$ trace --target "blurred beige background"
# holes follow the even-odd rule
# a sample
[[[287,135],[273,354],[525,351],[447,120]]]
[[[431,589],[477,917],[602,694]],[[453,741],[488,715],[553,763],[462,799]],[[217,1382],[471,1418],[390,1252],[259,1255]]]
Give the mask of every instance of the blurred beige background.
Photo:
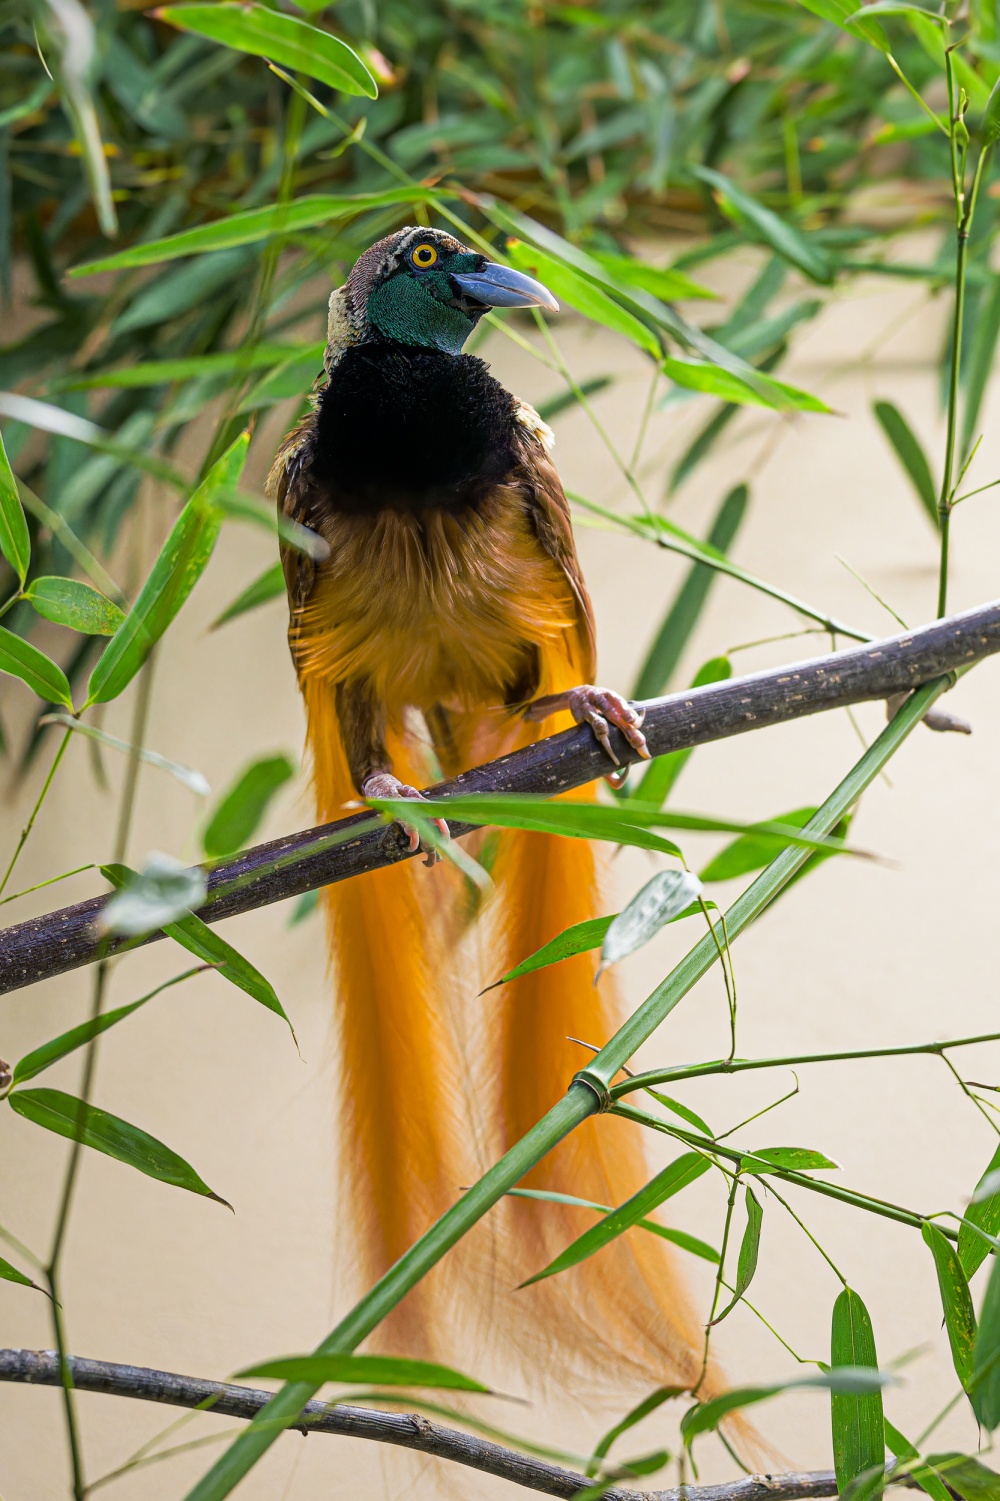
[[[63,1274],[68,1340],[74,1353],[220,1378],[261,1357],[312,1348],[347,1307],[332,1246],[338,1205],[328,980],[321,922],[288,928],[288,905],[235,919],[223,931],[270,977],[297,1027],[303,1062],[278,1021],[213,975],[163,995],[101,1043],[95,1101],[152,1132],[188,1158],[237,1213],[154,1182],[94,1153],[86,1153]],[[975,725],[972,739],[917,732],[865,798],[852,834],[892,863],[829,862],[780,902],[736,947],[741,1053],[747,1056],[903,1043],[1000,1029],[996,962],[998,663],[987,663],[962,682],[948,703]],[[935,370],[946,311],[918,283],[862,282],[839,294],[799,338],[786,377],[822,394],[839,415],[789,420],[748,409],[671,505],[677,520],[702,534],[727,487],[749,476],[753,499],[734,556],[748,568],[876,634],[896,627],[835,558],[839,552],[913,625],[933,614],[937,542],[870,413],[872,399],[892,397],[939,455],[943,438]],[[263,533],[229,525],[207,573],[167,639],[157,667],[148,745],[205,773],[217,793],[258,754],[301,750],[303,720],[284,640],[284,606],[278,601],[210,635],[209,621],[273,556]],[[995,1136],[935,1058],[803,1068],[799,1096],[738,1135],[750,1145],[791,1144],[819,1147],[842,1164],[842,1182],[923,1210],[962,1207],[997,1144]],[[889,1417],[914,1438],[954,1392],[929,1255],[913,1231],[800,1192],[794,1205],[870,1306],[884,1363],[921,1347],[886,1400]],[[677,787],[677,807],[757,819],[823,799],[860,753],[856,727],[840,712],[699,750]],[[407,1465],[360,1441],[285,1436],[238,1492],[249,1501],[330,1501],[337,1496],[513,1496],[513,1488],[421,1459]],[[579,527],[578,541],[597,609],[603,682],[626,689],[686,565],[631,538]],[[800,1355],[826,1357],[835,1277],[780,1205],[768,1197],[753,1302]],[[19,866],[18,887],[111,853],[115,803],[95,785],[84,743],[74,743]],[[55,1391],[0,1386],[0,1495],[4,1501],[55,1501],[69,1494],[62,1419]],[[66,1144],[4,1111],[0,1221],[42,1255],[48,1246]],[[596,410],[627,454],[647,393],[644,365],[622,341],[567,318],[556,329],[576,376],[615,375]],[[732,581],[718,583],[678,681],[710,655],[799,627],[791,612]],[[518,1408],[482,1402],[482,1417],[583,1450],[639,1395],[630,1389],[613,1404],[549,1391]],[[91,981],[79,972],[3,999],[0,1054],[11,1059],[84,1017]],[[90,1479],[116,1467],[175,1416],[168,1410],[86,1394],[78,1398]],[[998,595],[999,503],[990,492],[961,507],[954,520],[952,603],[958,609]],[[202,809],[172,778],[144,767],[130,859],[158,848],[194,860]],[[642,1053],[646,1066],[717,1056],[725,1044],[725,1001],[717,970],[689,996]],[[761,1429],[797,1468],[830,1464],[828,1400],[798,1393],[758,1410]],[[557,419],[558,461],[566,484],[608,505],[627,506],[626,486],[580,410]],[[744,1308],[719,1329],[716,1347],[734,1383],[792,1375],[794,1360]],[[786,1092],[793,1080],[785,1071],[704,1082],[676,1092],[723,1130]],[[218,1443],[130,1473],[100,1493],[126,1501],[179,1499],[219,1449]],[[700,400],[654,415],[644,475],[652,497],[708,409]],[[0,1283],[3,1345],[51,1346],[47,1309],[40,1295]],[[669,930],[621,969],[628,1005],[641,1000],[691,941],[685,930]],[[485,351],[499,377],[531,401],[556,393],[558,378],[496,335]],[[121,1004],[186,965],[164,942],[118,965],[109,996]],[[704,1178],[664,1218],[718,1243],[723,1206],[718,1186]],[[2,910],[7,922],[100,890],[92,872]],[[987,398],[973,484],[1000,474],[997,384]],[[275,802],[261,838],[312,822],[302,777]],[[823,651],[825,639],[810,635],[739,653],[742,671]],[[610,867],[607,911],[651,873],[643,856],[631,851]],[[43,777],[43,765],[3,805],[3,846],[11,846]],[[629,1437],[622,1455],[674,1444],[676,1415],[658,1417]],[[273,414],[254,448],[249,479],[259,487],[286,413]],[[1000,1083],[995,1047],[955,1055],[966,1077]],[[956,1409],[932,1444],[975,1445],[973,1421]],[[733,1474],[732,1461],[709,1439],[702,1450],[704,1480]],[[731,289],[754,271],[753,258],[699,274]],[[205,1415],[179,1429],[175,1442],[232,1430],[232,1425]],[[26,723],[27,694],[4,682],[7,722]],[[709,1268],[683,1258],[700,1307],[710,1296]],[[871,740],[885,720],[879,705],[857,711],[859,732]],[[687,838],[688,859],[700,866],[719,842]],[[129,701],[110,710],[106,728],[128,736]],[[168,501],[150,501],[150,533],[166,530]],[[75,1090],[75,1059],[44,1081]],[[488,1376],[472,1352],[457,1362]],[[649,1484],[676,1483],[672,1468]]]

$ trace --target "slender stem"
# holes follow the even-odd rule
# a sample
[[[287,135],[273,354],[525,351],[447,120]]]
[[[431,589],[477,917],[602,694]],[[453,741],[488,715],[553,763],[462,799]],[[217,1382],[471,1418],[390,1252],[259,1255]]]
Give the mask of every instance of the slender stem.
[[[726,1074],[754,1070],[800,1066],[808,1064],[888,1057],[935,1054],[943,1054],[946,1050],[1000,1040],[1000,1031],[946,1041],[894,1047],[841,1051],[821,1054],[793,1055],[760,1059],[725,1059],[635,1074],[625,1081],[611,1087],[610,1093],[615,1100],[634,1091],[661,1084],[720,1074]]]
[[[1000,1127],[992,1118],[984,1103],[980,1101],[963,1079],[958,1071],[943,1052],[939,1055],[946,1067],[952,1075],[962,1091],[985,1119],[990,1128],[1000,1136]]]
[[[696,1398],[707,1373],[712,1328],[715,1321],[722,1288],[736,1197],[740,1183],[739,1173],[732,1175],[728,1198],[723,1233],[709,1316],[705,1324],[701,1371],[697,1382],[692,1389],[692,1396]]]
[[[779,1194],[772,1184],[768,1182],[767,1189],[782,1206],[803,1232],[829,1266],[844,1288],[848,1287],[847,1280],[818,1240],[801,1218],[783,1196]]]
[[[715,943],[706,935],[655,990],[571,1084],[565,1096],[391,1267],[320,1344],[317,1353],[330,1354],[353,1350],[496,1202],[578,1125],[608,1103],[609,1083],[711,966],[717,956]],[[283,1430],[294,1423],[304,1404],[316,1394],[317,1383],[303,1381],[287,1383],[187,1495],[186,1501],[222,1501],[254,1466]],[[855,802],[949,683],[945,677],[917,689],[806,826],[810,835],[826,835]],[[810,856],[808,849],[789,845],[736,901],[727,915],[728,933],[734,939],[768,907]],[[869,1208],[868,1201],[801,1176],[806,1186]],[[884,1205],[882,1212],[919,1226],[921,1217]],[[629,1106],[616,1106],[624,1114]]]
[[[71,732],[67,730],[57,751],[38,797],[0,883],[0,895],[4,891],[16,864],[31,832],[38,814],[47,796],[71,736]]]

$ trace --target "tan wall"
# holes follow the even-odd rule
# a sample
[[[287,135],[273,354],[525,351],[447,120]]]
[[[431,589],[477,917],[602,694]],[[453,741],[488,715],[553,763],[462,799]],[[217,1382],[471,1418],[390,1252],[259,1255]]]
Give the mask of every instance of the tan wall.
[[[87,1153],[68,1248],[63,1294],[71,1347],[77,1353],[221,1378],[258,1357],[310,1348],[345,1309],[331,1244],[338,1205],[332,1127],[334,1082],[323,936],[316,920],[289,931],[285,908],[236,919],[225,932],[270,976],[298,1027],[303,1062],[276,1020],[212,975],[160,997],[102,1044],[95,1099],[178,1149],[236,1209],[235,1215]],[[898,1043],[1000,1029],[995,968],[997,666],[988,663],[955,691],[953,706],[976,726],[972,740],[918,731],[865,799],[853,836],[892,863],[828,862],[737,945],[741,1053],[756,1055]],[[822,393],[840,415],[790,420],[748,411],[674,504],[678,520],[701,532],[727,486],[752,472],[752,509],[735,553],[744,566],[876,633],[894,624],[833,557],[838,551],[914,624],[933,613],[936,543],[869,414],[870,399],[890,394],[940,450],[935,364],[944,312],[913,285],[880,283],[844,293],[800,339],[792,377]],[[203,771],[218,790],[254,755],[301,746],[302,718],[284,642],[283,606],[276,603],[212,635],[209,620],[272,556],[263,534],[233,526],[161,653],[148,744]],[[842,1163],[843,1182],[924,1210],[962,1206],[996,1141],[936,1059],[802,1069],[800,1096],[739,1136],[753,1147],[776,1143],[818,1146]],[[801,1193],[794,1204],[871,1308],[883,1361],[924,1346],[887,1400],[892,1419],[914,1436],[953,1392],[928,1256],[914,1232]],[[699,751],[678,787],[678,806],[753,819],[822,799],[858,755],[856,732],[840,712]],[[579,543],[598,611],[603,681],[626,687],[683,571],[679,561],[627,538],[580,528]],[[284,1437],[239,1493],[262,1500],[438,1494],[440,1471],[429,1462],[403,1471],[360,1442]],[[772,1198],[767,1201],[755,1303],[799,1352],[826,1356],[836,1278]],[[75,743],[18,869],[20,886],[110,853],[115,800],[95,786],[84,745]],[[47,1501],[68,1494],[58,1397],[54,1392],[0,1387],[0,1493],[5,1501]],[[42,1253],[48,1244],[65,1144],[6,1113],[1,1222]],[[576,373],[620,376],[596,407],[619,446],[627,452],[647,390],[642,361],[612,337],[568,323],[559,331]],[[10,1059],[84,1016],[91,978],[81,971],[5,1000],[0,1053]],[[716,590],[684,669],[739,643],[797,628],[794,615],[726,580]],[[687,999],[641,1055],[647,1065],[716,1056],[725,1045],[725,1000],[716,971]],[[1000,519],[989,494],[965,505],[955,517],[953,603],[960,608],[995,595]],[[90,1476],[109,1470],[170,1420],[167,1411],[86,1395],[79,1400]],[[171,778],[145,770],[131,857],[155,848],[194,859],[197,807]],[[606,503],[627,504],[626,489],[581,412],[559,419],[558,458],[566,483]],[[798,1467],[829,1463],[828,1408],[822,1396],[795,1395],[764,1411],[761,1427]],[[482,1407],[494,1420],[584,1449],[634,1394],[590,1417],[553,1394],[528,1408]],[[788,1071],[688,1086],[683,1097],[723,1130],[792,1087]],[[793,1361],[742,1309],[718,1333],[718,1348],[735,1382],[790,1375]],[[217,1447],[133,1473],[106,1492],[124,1498],[180,1498]],[[47,1308],[38,1295],[0,1284],[3,1344],[49,1347]],[[705,410],[698,403],[655,416],[646,475],[652,496]],[[634,1006],[681,953],[690,935],[671,929],[623,967],[623,993]],[[133,956],[115,970],[110,998],[121,1004],[185,965],[164,943]],[[498,375],[531,400],[554,392],[557,379],[500,339],[488,349]],[[667,1218],[717,1241],[722,1213],[719,1187],[703,1179]],[[746,669],[824,650],[823,638],[806,637],[739,654]],[[99,889],[90,873],[5,910],[14,918]],[[608,904],[634,890],[652,868],[634,852],[613,863]],[[267,836],[311,821],[300,783],[273,807]],[[973,475],[980,484],[998,473],[995,387],[985,408],[986,437]],[[4,845],[9,846],[40,783],[41,767],[3,809]],[[630,1453],[673,1442],[671,1421],[639,1430]],[[985,1048],[960,1055],[968,1077],[990,1081],[996,1068]],[[972,1421],[956,1413],[940,1441],[975,1444]],[[706,1441],[704,1478],[731,1474],[731,1461]],[[459,1494],[501,1496],[503,1486],[461,1475]],[[872,705],[857,712],[859,731],[872,739],[884,718]],[[179,1440],[231,1426],[207,1416],[180,1430]],[[111,707],[106,727],[128,734],[128,703]],[[709,1296],[704,1264],[686,1258],[699,1299]],[[67,1064],[50,1081],[74,1090],[77,1066]],[[251,470],[261,482],[270,439],[264,435]],[[688,838],[692,864],[713,845]]]

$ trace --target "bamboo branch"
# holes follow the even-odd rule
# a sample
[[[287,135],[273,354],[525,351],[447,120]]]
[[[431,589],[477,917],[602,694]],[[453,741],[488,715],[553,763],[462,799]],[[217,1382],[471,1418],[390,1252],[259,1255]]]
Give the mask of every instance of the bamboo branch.
[[[335,1434],[385,1443],[432,1455],[555,1497],[570,1499],[593,1484],[592,1480],[542,1459],[439,1424],[419,1414],[390,1412],[315,1400],[308,1403],[293,1426],[298,1432]],[[202,1407],[218,1416],[249,1420],[266,1406],[271,1392],[135,1366],[68,1357],[75,1389],[193,1409]],[[723,1485],[695,1486],[645,1493],[615,1485],[606,1490],[603,1501],[801,1501],[838,1494],[832,1471],[751,1477]],[[56,1352],[4,1348],[0,1352],[0,1381],[58,1387],[62,1383]]]
[[[917,630],[817,658],[649,701],[643,728],[654,757],[837,707],[904,694],[942,675],[956,672],[1000,650],[1000,600]],[[372,814],[362,813],[329,825],[286,836],[215,864],[208,872],[209,899],[199,916],[213,923],[409,857],[398,833],[381,825]],[[5,993],[164,936],[100,942],[96,922],[107,898],[97,897],[0,931],[0,993]],[[554,794],[597,780],[609,770],[607,759],[587,726],[566,730],[435,787],[435,796],[489,792]],[[614,729],[611,740],[623,764],[637,758]],[[460,836],[471,826],[455,822],[451,831]]]

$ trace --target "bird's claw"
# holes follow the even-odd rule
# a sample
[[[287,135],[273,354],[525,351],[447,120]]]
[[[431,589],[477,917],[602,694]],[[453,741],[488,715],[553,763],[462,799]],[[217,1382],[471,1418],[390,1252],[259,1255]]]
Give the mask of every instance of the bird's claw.
[[[591,685],[582,685],[570,692],[568,706],[575,722],[589,724],[596,738],[611,760],[620,768],[621,764],[611,744],[608,726],[614,725],[624,736],[629,745],[644,759],[651,759],[645,737],[640,729],[645,713],[643,709],[636,709],[616,692]]]
[[[377,772],[366,778],[361,789],[366,798],[379,798],[423,800],[423,794],[413,786],[403,783],[389,772]],[[408,839],[408,852],[414,853],[421,848],[425,851],[424,865],[432,866],[442,858],[437,850],[424,844],[417,829],[400,819],[399,826]],[[451,838],[447,822],[440,818],[428,820],[436,827],[442,838]]]

